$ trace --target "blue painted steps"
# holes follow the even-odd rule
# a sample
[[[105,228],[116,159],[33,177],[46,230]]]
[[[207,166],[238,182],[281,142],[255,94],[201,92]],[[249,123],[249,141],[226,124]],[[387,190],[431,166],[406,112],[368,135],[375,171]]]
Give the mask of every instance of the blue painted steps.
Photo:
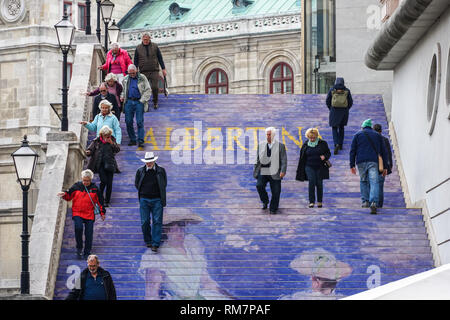
[[[383,126],[385,136],[389,133],[381,95],[355,95],[342,152],[332,156],[331,179],[324,182],[324,208],[308,208],[307,185],[294,180],[300,148],[306,129],[315,125],[332,149],[332,137],[324,95],[172,95],[160,100],[160,108],[145,113],[146,141],[144,149],[129,147],[124,118],[121,122],[123,137],[121,152],[116,156],[122,173],[114,176],[112,207],[108,208],[106,221],[95,222],[93,253],[99,256],[102,266],[111,272],[120,299],[338,299],[433,268],[433,259],[420,209],[406,209],[397,166],[387,178],[385,185],[385,205],[377,215],[370,215],[368,208],[360,208],[359,177],[350,174],[348,154],[352,137],[366,117]],[[164,242],[156,255],[144,246],[140,224],[139,204],[133,178],[146,151],[154,151],[159,157],[158,162],[168,173],[167,206],[164,210]],[[270,215],[262,209],[252,176],[255,129],[273,126],[279,129],[279,140],[286,142],[288,158],[287,177],[283,180],[279,215]],[[73,285],[75,278],[87,263],[74,259],[75,244],[70,209],[67,215],[54,299],[64,299]],[[180,162],[180,151],[172,151],[178,145],[189,154]],[[255,132],[259,139],[264,139],[264,129]],[[179,133],[189,135],[187,142],[180,139]]]

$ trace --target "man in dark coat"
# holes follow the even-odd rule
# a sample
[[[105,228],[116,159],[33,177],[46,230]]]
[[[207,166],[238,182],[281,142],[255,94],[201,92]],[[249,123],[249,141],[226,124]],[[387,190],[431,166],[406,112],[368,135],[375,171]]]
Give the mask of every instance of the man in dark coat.
[[[99,87],[100,94],[96,96],[95,97],[93,103],[91,119],[92,121],[95,117],[100,111],[99,107],[99,103],[103,100],[107,100],[111,103],[113,107],[112,110],[119,121],[120,121],[120,111],[119,106],[118,106],[116,97],[113,94],[109,93],[107,87],[105,83],[102,83]]]
[[[344,79],[337,77],[335,83],[335,84],[329,91],[326,100],[326,105],[330,111],[329,116],[329,124],[332,128],[333,136],[333,141],[335,146],[334,150],[334,154],[338,154],[338,150],[342,150],[344,139],[344,128],[347,124],[349,115],[349,109],[353,106],[353,101],[350,90],[346,88],[344,83]],[[340,94],[346,95],[347,101],[346,106],[333,106],[333,95]]]
[[[141,226],[146,246],[156,253],[157,253],[160,245],[162,235],[163,209],[166,205],[166,196],[167,176],[164,168],[156,164],[157,157],[155,156],[153,152],[146,152],[145,158],[140,160],[146,164],[139,168],[136,173],[135,180],[135,186],[138,192],[140,208]],[[152,223],[150,225],[150,214]]]
[[[161,65],[162,72],[164,77],[168,76],[166,70],[164,63],[161,52],[159,48],[155,42],[151,42],[151,38],[148,33],[144,33],[142,37],[142,43],[137,46],[135,50],[134,59],[134,65],[139,68],[139,72],[145,75],[149,82],[151,86],[153,99],[153,105],[154,109],[158,109],[158,97],[159,89],[158,85],[159,77],[159,70]]]
[[[392,156],[391,146],[388,138],[382,135],[382,126],[379,124],[375,124],[373,127],[374,130],[382,136],[385,146],[387,153],[387,163],[384,163],[384,168],[387,169],[387,175],[391,174],[392,172],[393,163]],[[379,208],[383,207],[384,199],[384,186],[385,178],[386,177],[381,174],[379,175],[380,189],[380,190],[378,206]]]
[[[366,119],[361,126],[362,129],[354,135],[351,146],[350,157],[350,165],[351,173],[356,175],[356,165],[360,176],[360,189],[361,193],[362,207],[369,207],[370,205],[371,214],[376,214],[379,198],[379,178],[380,174],[379,167],[379,156],[381,156],[383,163],[388,163],[386,154],[387,154],[385,146],[381,135],[376,132],[372,129],[372,124],[371,119]],[[387,169],[383,169],[382,174],[385,177],[387,173]]]
[[[99,258],[95,255],[90,255],[87,260],[88,267],[81,272],[80,277],[76,281],[75,286],[66,298],[66,300],[117,300],[115,287],[110,273],[99,266]]]

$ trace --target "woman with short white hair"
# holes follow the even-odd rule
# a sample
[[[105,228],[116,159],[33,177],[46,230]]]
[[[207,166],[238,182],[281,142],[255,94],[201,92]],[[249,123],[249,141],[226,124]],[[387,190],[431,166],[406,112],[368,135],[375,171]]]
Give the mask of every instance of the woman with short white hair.
[[[128,66],[132,63],[131,59],[127,51],[121,48],[117,42],[112,44],[111,50],[109,50],[106,57],[106,62],[102,65],[97,68],[107,72],[116,74],[119,82],[122,84],[123,78],[125,77]]]
[[[91,170],[88,169],[81,172],[81,176],[82,180],[77,182],[68,190],[64,192],[59,192],[57,195],[61,198],[67,201],[72,201],[72,219],[74,222],[77,256],[78,260],[83,258],[83,228],[84,230],[85,237],[84,248],[84,258],[87,258],[91,254],[93,235],[93,226],[96,214],[100,214],[103,222],[105,219],[105,210],[99,200],[98,187],[92,181],[94,174]],[[98,206],[98,211],[94,208]]]
[[[112,134],[115,138],[117,143],[121,145],[121,141],[122,135],[121,130],[119,122],[112,112],[111,112],[113,107],[112,103],[107,100],[102,100],[99,104],[99,108],[101,112],[95,116],[94,120],[90,123],[86,121],[81,121],[80,124],[84,125],[88,130],[97,132],[97,137],[99,137],[100,129],[105,125],[112,129]]]
[[[105,125],[99,131],[99,137],[93,140],[86,152],[90,158],[87,167],[94,172],[99,174],[100,180],[100,201],[106,207],[110,207],[113,179],[114,173],[119,172],[118,166],[114,155],[119,152],[120,148],[112,134],[113,130]],[[106,195],[104,196],[105,188],[106,190]]]

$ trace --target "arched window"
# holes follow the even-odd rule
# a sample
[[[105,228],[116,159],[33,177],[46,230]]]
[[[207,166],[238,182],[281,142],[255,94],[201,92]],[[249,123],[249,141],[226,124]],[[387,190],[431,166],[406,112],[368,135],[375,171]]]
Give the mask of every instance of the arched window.
[[[294,85],[292,68],[287,64],[282,62],[275,65],[270,74],[270,94],[277,93],[285,94],[288,93],[293,93],[294,89]]]
[[[221,69],[213,69],[213,70],[209,72],[206,78],[205,91],[206,94],[228,94],[228,78],[225,72]]]

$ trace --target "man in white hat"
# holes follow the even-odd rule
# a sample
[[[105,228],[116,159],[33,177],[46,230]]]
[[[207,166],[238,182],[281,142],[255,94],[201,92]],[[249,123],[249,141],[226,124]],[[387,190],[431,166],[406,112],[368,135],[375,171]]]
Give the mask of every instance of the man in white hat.
[[[138,192],[140,206],[141,226],[145,242],[147,247],[151,248],[153,252],[157,252],[161,242],[163,215],[163,207],[166,206],[166,196],[167,176],[164,168],[156,164],[157,156],[155,156],[153,152],[145,152],[145,158],[140,160],[146,164],[137,170],[135,180],[135,186]],[[152,220],[150,225],[150,215]]]

